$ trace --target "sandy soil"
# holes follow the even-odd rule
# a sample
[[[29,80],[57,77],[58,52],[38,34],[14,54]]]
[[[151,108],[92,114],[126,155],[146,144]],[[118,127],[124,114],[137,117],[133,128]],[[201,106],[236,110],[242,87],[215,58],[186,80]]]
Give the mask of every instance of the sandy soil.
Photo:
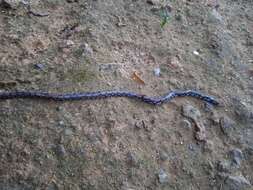
[[[0,7],[0,90],[43,90],[53,92],[68,92],[122,89],[155,96],[163,94],[171,90],[197,90],[215,97],[221,102],[221,106],[215,107],[191,98],[178,98],[167,104],[157,107],[152,106],[136,101],[123,98],[90,101],[60,102],[34,100],[10,100],[0,101],[0,190],[28,190],[32,189],[61,190],[163,190],[173,189],[182,190],[233,190],[252,189],[253,177],[253,0],[147,0],[49,0],[19,1],[1,0]],[[198,126],[205,137],[198,138]],[[42,14],[42,17],[32,13]]]

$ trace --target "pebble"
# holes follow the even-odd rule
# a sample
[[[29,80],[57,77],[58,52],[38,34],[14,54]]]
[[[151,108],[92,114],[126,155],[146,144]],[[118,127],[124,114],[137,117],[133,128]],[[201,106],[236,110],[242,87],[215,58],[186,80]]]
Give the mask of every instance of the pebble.
[[[57,108],[56,106],[56,111],[63,111],[64,110],[63,107],[59,106]]]
[[[165,151],[160,151],[159,154],[160,159],[163,161],[164,161],[168,160],[169,156]]]
[[[66,129],[65,128],[64,133],[66,136],[70,136],[73,135],[73,130],[71,129]]]
[[[155,68],[154,71],[154,75],[158,77],[160,76],[160,72],[161,72],[160,68]]]
[[[235,113],[239,120],[245,123],[252,123],[253,121],[253,107],[248,105],[244,102],[240,100],[235,98],[234,100],[233,98],[233,102],[235,106],[234,111],[235,109]]]
[[[159,5],[160,4],[160,0],[147,0],[146,2],[151,5]]]
[[[220,118],[219,114],[213,111],[211,114],[211,118],[210,118],[213,123],[213,124],[218,125],[220,124]]]
[[[193,50],[193,54],[198,56],[200,53],[199,52],[195,50],[194,52]]]
[[[85,157],[87,155],[87,151],[83,148],[80,148],[77,153],[81,156]]]
[[[231,163],[227,160],[221,160],[223,161],[218,161],[217,166],[217,170],[220,172],[229,173],[231,170]]]
[[[34,68],[40,70],[44,70],[45,66],[43,64],[39,63],[37,64],[36,65],[35,63]]]
[[[160,169],[159,173],[158,174],[158,179],[161,184],[168,182],[168,178],[169,179],[167,174],[166,173],[164,169]]]
[[[217,10],[219,7],[218,0],[207,0],[206,4],[211,7],[215,7]]]
[[[196,108],[189,104],[185,105],[183,105],[182,110],[182,114],[186,117],[190,118],[196,121],[201,117],[201,115],[200,111]]]
[[[206,140],[204,146],[204,151],[209,152],[213,152],[214,148],[214,144],[213,141],[209,140]]]
[[[182,63],[180,62],[180,58],[181,59],[179,55],[178,56],[174,56],[170,59],[169,66],[174,69],[178,69],[183,72],[184,70]]]
[[[237,148],[230,151],[230,156],[234,164],[237,164],[235,165],[239,166],[241,165],[241,161],[244,157],[242,151],[239,149]]]
[[[189,143],[188,148],[189,150],[194,151],[195,151],[195,149],[194,145],[190,144]]]
[[[116,72],[115,71],[119,69],[119,65],[115,63],[107,63],[105,64],[99,64],[99,71]]]
[[[56,184],[55,183],[51,183],[47,185],[47,190],[57,190],[58,189]],[[20,189],[21,189],[21,188],[20,187]]]
[[[129,164],[135,167],[138,167],[139,166],[139,162],[137,157],[134,153],[130,152],[128,152],[127,155],[127,160]]]
[[[72,40],[66,40],[66,43],[67,47],[72,46],[75,44]]]
[[[187,105],[183,105],[182,110],[182,115],[191,119],[196,123],[197,130],[195,134],[195,138],[199,141],[205,141],[206,139],[205,127],[203,123],[202,124],[202,120],[200,120],[201,116],[201,115],[200,111],[196,108],[189,104]]]
[[[124,190],[136,190],[136,188],[131,185],[126,181],[123,181],[121,185],[121,188],[119,189]]]
[[[64,126],[64,121],[59,121],[59,126]]]
[[[185,119],[180,122],[180,126],[185,129],[191,129],[192,127],[191,123],[187,120]]]
[[[66,151],[63,145],[59,145],[57,146],[55,151],[57,155],[62,157],[66,156]]]
[[[223,24],[223,19],[219,12],[215,9],[213,9],[210,14],[209,17],[209,21],[215,23]]]
[[[230,136],[235,126],[235,122],[233,120],[226,116],[222,117],[220,119],[220,126],[222,131],[225,135]]]
[[[204,105],[204,110],[207,112],[211,112],[213,110],[214,106],[212,104],[205,102]]]
[[[20,4],[21,0],[14,0],[16,1],[12,0],[1,0],[0,2],[0,6],[2,3],[2,7],[3,6],[6,8],[17,9],[19,5],[19,2]]]
[[[93,55],[94,52],[92,47],[87,43],[84,43],[84,46],[83,44],[81,48],[83,49],[83,55],[91,55],[89,56]]]
[[[243,176],[241,175],[237,176],[228,176],[226,180],[225,181],[224,185],[222,189],[225,190],[246,190],[251,188],[252,186],[248,180]]]
[[[144,120],[141,120],[136,122],[135,123],[134,125],[136,129],[146,129],[147,128]]]
[[[244,149],[244,156],[245,160],[253,160],[253,144],[249,145]]]

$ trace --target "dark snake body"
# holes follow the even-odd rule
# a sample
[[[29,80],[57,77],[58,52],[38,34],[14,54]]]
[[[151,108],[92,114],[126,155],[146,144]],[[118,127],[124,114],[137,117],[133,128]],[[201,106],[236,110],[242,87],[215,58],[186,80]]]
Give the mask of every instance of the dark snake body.
[[[145,95],[139,94],[133,92],[125,91],[103,91],[93,92],[73,93],[69,93],[57,94],[45,92],[35,91],[26,91],[0,92],[0,100],[8,99],[25,98],[34,98],[52,100],[57,101],[61,101],[84,100],[91,100],[104,98],[117,97],[125,97],[142,101],[149,104],[155,105],[159,105],[170,101],[174,98],[179,97],[193,97],[204,101],[210,104],[214,105],[218,105],[220,103],[214,99],[214,98],[200,93],[195,91],[190,90],[188,91],[173,91],[168,93],[163,96],[157,97],[150,97]]]

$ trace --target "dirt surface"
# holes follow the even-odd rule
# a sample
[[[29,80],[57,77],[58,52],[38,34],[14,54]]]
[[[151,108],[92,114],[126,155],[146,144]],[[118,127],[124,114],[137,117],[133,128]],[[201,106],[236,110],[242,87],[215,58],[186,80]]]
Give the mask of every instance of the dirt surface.
[[[69,92],[107,90],[115,89],[128,90],[154,96],[161,95],[171,90],[197,90],[215,97],[221,102],[221,106],[215,107],[191,98],[178,98],[157,108],[137,101],[121,98],[91,101],[59,102],[35,100],[5,100],[0,102],[0,190],[28,190],[32,189],[61,190],[160,190],[164,189],[191,190],[231,190],[252,189],[253,179],[253,10],[253,0],[163,0],[79,0],[7,1],[2,0],[0,4],[0,91],[15,90],[43,90],[53,92]]]

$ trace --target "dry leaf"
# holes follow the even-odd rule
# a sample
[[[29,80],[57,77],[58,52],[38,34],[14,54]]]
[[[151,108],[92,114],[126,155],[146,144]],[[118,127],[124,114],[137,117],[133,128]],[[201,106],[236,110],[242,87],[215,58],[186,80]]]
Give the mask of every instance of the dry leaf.
[[[145,84],[144,80],[141,79],[141,78],[136,71],[135,71],[132,76],[132,79],[137,82],[144,85]]]

